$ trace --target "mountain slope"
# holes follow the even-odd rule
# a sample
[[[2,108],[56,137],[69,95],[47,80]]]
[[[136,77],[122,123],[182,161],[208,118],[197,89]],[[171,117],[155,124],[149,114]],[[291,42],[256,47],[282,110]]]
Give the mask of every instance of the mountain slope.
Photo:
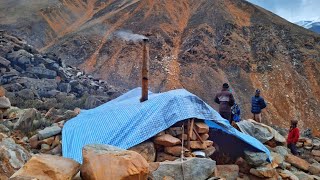
[[[299,124],[303,127],[315,127],[320,128],[320,75],[320,36],[291,23],[261,8],[242,0],[163,0],[159,1],[151,0],[111,0],[107,1],[97,0],[61,0],[55,4],[51,4],[46,8],[34,9],[31,18],[24,22],[18,18],[16,23],[2,23],[0,27],[9,30],[22,37],[42,51],[54,52],[68,64],[77,66],[87,72],[104,79],[116,87],[132,88],[140,85],[140,66],[142,49],[140,43],[135,41],[138,34],[147,36],[150,40],[150,86],[151,90],[158,92],[176,88],[185,88],[199,96],[215,107],[213,100],[215,93],[219,91],[223,82],[229,82],[237,100],[240,104],[246,118],[250,117],[250,97],[254,92],[254,88],[260,88],[264,97],[268,102],[268,107],[263,114],[264,122],[274,123],[286,127],[293,117],[303,121]],[[5,19],[5,15],[0,15],[1,23]]]

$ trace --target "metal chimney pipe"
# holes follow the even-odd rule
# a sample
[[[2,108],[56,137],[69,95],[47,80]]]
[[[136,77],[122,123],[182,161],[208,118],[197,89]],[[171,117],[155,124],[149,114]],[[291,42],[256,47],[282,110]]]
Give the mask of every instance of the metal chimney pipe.
[[[149,39],[145,38],[144,38],[142,42],[143,44],[143,48],[142,71],[142,95],[140,101],[140,102],[144,102],[144,101],[148,100],[148,84],[149,66]]]

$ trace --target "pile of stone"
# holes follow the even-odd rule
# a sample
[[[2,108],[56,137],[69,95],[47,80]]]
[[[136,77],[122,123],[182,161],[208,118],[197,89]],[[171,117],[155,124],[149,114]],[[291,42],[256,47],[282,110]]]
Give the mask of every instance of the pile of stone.
[[[61,143],[61,133],[64,123],[70,119],[74,117],[79,113],[78,108],[74,111],[69,110],[65,111],[52,108],[45,114],[42,113],[33,108],[27,109],[20,109],[15,107],[11,107],[5,112],[5,117],[10,119],[5,119],[1,122],[0,127],[0,132],[12,137],[15,141],[17,143],[34,153],[43,153],[57,155],[61,155],[62,146]]]
[[[191,119],[193,120],[188,120],[177,123],[171,127],[164,131],[156,135],[153,139],[157,153],[156,161],[160,162],[168,160],[172,161],[177,159],[181,157],[183,152],[183,157],[199,156],[208,157],[214,153],[215,149],[212,141],[208,140],[209,136],[209,127],[202,121],[198,121]]]
[[[65,65],[63,61],[54,54],[42,54],[22,40],[5,32],[1,31],[0,34],[0,83],[7,91],[7,96],[11,101],[12,105],[22,108],[27,108],[32,107],[41,110],[49,110],[51,107],[69,109],[73,109],[77,107],[87,109],[95,107],[119,95],[121,91],[106,83],[106,81],[100,80],[88,75],[76,68]]]

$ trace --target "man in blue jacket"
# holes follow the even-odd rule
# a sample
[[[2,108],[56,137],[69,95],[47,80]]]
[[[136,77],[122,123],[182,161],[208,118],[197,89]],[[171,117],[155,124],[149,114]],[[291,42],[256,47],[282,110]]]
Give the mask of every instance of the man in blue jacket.
[[[260,91],[258,88],[255,93],[255,96],[252,97],[251,103],[252,107],[251,105],[251,111],[253,114],[253,119],[256,121],[261,123],[261,110],[265,108],[267,106],[265,101],[264,100],[260,95]]]

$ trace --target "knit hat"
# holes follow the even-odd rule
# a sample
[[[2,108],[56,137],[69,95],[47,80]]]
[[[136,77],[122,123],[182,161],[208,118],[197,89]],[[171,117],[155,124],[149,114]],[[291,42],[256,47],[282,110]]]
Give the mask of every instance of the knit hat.
[[[298,124],[298,120],[293,119],[292,121],[291,119],[291,124],[296,125]]]

